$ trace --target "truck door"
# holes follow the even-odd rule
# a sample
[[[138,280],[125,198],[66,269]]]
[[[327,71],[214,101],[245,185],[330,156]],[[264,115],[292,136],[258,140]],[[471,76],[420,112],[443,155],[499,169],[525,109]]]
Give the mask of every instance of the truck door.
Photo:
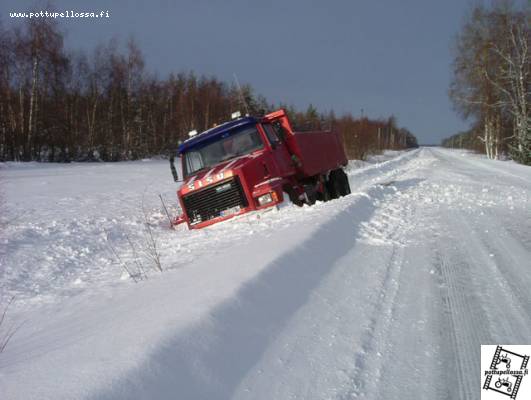
[[[277,166],[280,176],[284,177],[285,176],[292,175],[295,171],[291,157],[286,144],[284,138],[280,138],[276,131],[271,124],[265,122],[262,126],[271,145],[272,149],[273,158]]]

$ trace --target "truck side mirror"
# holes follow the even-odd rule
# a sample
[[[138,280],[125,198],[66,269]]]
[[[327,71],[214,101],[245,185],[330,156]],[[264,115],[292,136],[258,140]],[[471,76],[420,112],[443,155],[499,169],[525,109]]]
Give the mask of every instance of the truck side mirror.
[[[175,159],[173,155],[171,155],[169,160],[170,162],[170,167],[174,181],[178,183],[179,179],[176,169],[175,164]]]

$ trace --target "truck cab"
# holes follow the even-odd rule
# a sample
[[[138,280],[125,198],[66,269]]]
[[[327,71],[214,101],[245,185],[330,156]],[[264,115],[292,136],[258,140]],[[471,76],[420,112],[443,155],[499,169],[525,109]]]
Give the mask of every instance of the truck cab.
[[[303,155],[297,153],[297,140],[293,141],[294,134],[284,111],[280,110],[260,118],[248,116],[229,121],[199,134],[194,134],[187,140],[179,145],[178,151],[182,165],[183,182],[177,193],[183,213],[175,222],[186,222],[191,229],[201,228],[247,212],[272,207],[284,201],[285,193],[288,193],[291,201],[302,204],[307,196],[308,184],[315,186],[315,182],[305,169]],[[344,160],[338,160],[335,164],[347,163],[341,145],[341,150]],[[316,153],[323,149],[314,148]],[[307,160],[310,165],[313,161]]]

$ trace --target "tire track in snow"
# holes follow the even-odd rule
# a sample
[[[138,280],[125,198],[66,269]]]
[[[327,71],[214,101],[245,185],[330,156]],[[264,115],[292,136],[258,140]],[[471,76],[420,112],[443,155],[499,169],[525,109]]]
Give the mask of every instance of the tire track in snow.
[[[395,300],[397,296],[399,288],[399,279],[402,268],[403,256],[403,251],[401,247],[393,245],[392,255],[386,264],[386,273],[376,299],[376,303],[371,312],[372,316],[369,327],[361,340],[361,349],[355,353],[354,359],[355,374],[350,377],[350,383],[351,389],[338,398],[342,400],[345,400],[360,396],[368,397],[368,392],[376,390],[371,382],[379,381],[381,376],[383,347],[385,347],[385,339],[389,333],[389,329],[393,321],[396,308],[396,304]]]
[[[404,263],[405,247],[409,241],[408,237],[410,232],[417,228],[410,223],[415,210],[409,203],[410,199],[407,193],[416,191],[422,183],[422,179],[414,178],[406,179],[410,175],[414,176],[414,172],[431,165],[434,159],[425,159],[423,151],[419,150],[414,153],[414,157],[408,159],[407,167],[402,170],[393,170],[384,174],[385,180],[400,177],[404,180],[391,181],[383,185],[391,191],[382,201],[378,201],[378,207],[372,218],[366,222],[362,222],[358,242],[374,246],[392,246],[392,253],[386,263],[385,275],[383,279],[371,313],[372,317],[368,328],[361,339],[361,350],[357,351],[354,357],[354,372],[350,377],[350,389],[338,397],[343,400],[359,397],[366,398],[380,398],[380,387],[378,383],[384,375],[387,362],[385,356],[389,338],[396,323],[397,306],[399,308],[400,282]],[[383,179],[374,178],[372,181],[380,185]]]
[[[449,329],[443,333],[449,342],[446,347],[451,356],[455,369],[447,368],[449,375],[445,378],[449,382],[457,382],[457,385],[448,386],[451,399],[467,399],[474,398],[479,386],[476,381],[479,371],[472,373],[479,364],[479,344],[488,342],[489,334],[489,326],[486,322],[487,314],[482,307],[477,307],[480,302],[471,295],[468,289],[470,285],[470,278],[466,262],[450,258],[443,252],[437,252],[434,266],[440,278],[441,295],[444,306],[444,315]]]
[[[344,400],[360,397],[365,398],[379,398],[380,388],[377,384],[383,376],[386,365],[385,355],[389,337],[391,336],[396,319],[401,277],[404,261],[404,250],[411,227],[408,222],[412,217],[414,210],[404,203],[403,192],[416,190],[421,181],[417,179],[407,179],[403,181],[392,182],[388,187],[392,191],[380,205],[373,217],[367,222],[363,222],[360,237],[362,241],[374,246],[392,246],[392,253],[385,265],[385,273],[371,312],[372,317],[369,326],[361,340],[361,348],[354,356],[355,373],[350,377],[350,389],[338,398]]]
[[[531,317],[529,310],[531,303],[530,289],[531,281],[528,274],[522,274],[521,268],[526,265],[530,265],[531,254],[527,251],[512,238],[503,227],[493,227],[489,229],[468,227],[475,246],[483,248],[483,257],[492,275],[490,280],[492,291],[490,299],[502,297],[504,301],[499,303],[505,304],[505,308],[510,311],[512,331],[506,333],[507,337],[515,339],[519,338],[522,344],[531,338]],[[500,320],[505,320],[503,313],[499,313]],[[503,233],[504,240],[500,239]]]
[[[439,280],[440,294],[443,304],[443,318],[448,329],[442,333],[443,342],[449,356],[447,363],[445,381],[458,383],[447,385],[449,399],[473,399],[478,398],[480,354],[480,345],[493,343],[493,335],[497,322],[497,315],[493,315],[493,310],[489,309],[482,294],[488,286],[483,278],[486,272],[485,267],[489,260],[483,248],[477,241],[476,235],[467,222],[469,217],[452,205],[445,204],[442,208],[427,210],[428,215],[436,216],[441,236],[433,243],[434,251],[433,267]],[[505,332],[506,336],[510,334],[509,330]],[[445,185],[441,185],[444,191]]]
[[[437,246],[434,266],[440,278],[442,299],[445,305],[445,315],[449,328],[447,333],[448,349],[454,361],[455,371],[449,370],[448,381],[458,381],[458,386],[450,386],[450,398],[465,399],[477,398],[479,384],[476,379],[480,374],[480,344],[504,343],[509,342],[520,336],[520,332],[529,330],[529,319],[524,318],[526,312],[515,300],[507,280],[493,261],[487,247],[479,238],[478,232],[471,227],[466,216],[458,211],[457,216],[444,218],[451,225],[445,236]]]

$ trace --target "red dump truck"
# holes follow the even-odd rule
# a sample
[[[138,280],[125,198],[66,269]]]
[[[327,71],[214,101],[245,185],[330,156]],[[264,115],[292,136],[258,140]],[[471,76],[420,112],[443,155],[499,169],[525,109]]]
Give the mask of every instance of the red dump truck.
[[[178,151],[182,166],[183,182],[177,193],[183,213],[174,220],[173,224],[186,223],[190,229],[198,229],[249,212],[275,206],[288,199],[298,206],[337,198],[350,193],[348,178],[343,169],[347,160],[339,133],[332,131],[313,131],[297,132],[293,130],[285,111],[281,109],[261,117],[247,117],[236,118],[199,134],[191,131],[190,138],[179,145]],[[178,180],[174,159],[170,158],[173,179]]]

